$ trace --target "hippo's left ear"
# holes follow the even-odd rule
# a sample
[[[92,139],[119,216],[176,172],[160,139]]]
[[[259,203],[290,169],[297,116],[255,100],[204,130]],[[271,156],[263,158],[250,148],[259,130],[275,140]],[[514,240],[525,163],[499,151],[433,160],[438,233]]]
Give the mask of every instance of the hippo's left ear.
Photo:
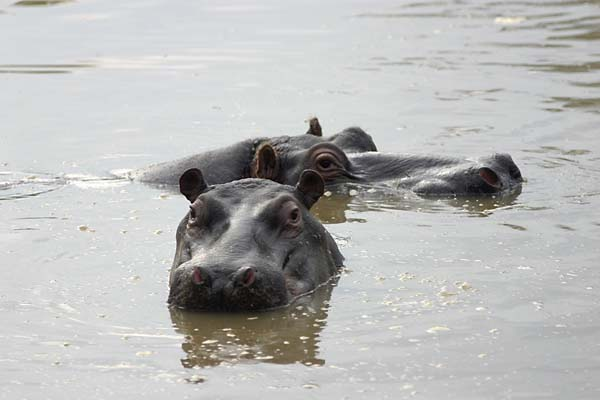
[[[279,158],[274,148],[270,144],[266,143],[259,147],[256,153],[255,163],[252,169],[252,177],[272,180],[276,180],[279,172]]]
[[[199,195],[205,191],[207,187],[207,185],[200,170],[198,169],[195,168],[185,171],[179,180],[180,191],[189,201],[193,203]]]
[[[296,186],[296,190],[300,196],[305,206],[309,209],[313,206],[324,193],[324,181],[320,174],[313,170],[304,170],[302,173]]]

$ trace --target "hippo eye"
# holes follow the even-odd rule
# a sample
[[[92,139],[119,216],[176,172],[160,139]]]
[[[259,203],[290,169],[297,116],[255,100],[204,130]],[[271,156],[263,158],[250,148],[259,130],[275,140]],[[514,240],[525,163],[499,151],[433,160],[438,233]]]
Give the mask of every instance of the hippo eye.
[[[296,208],[292,210],[290,214],[290,222],[295,223],[296,223],[299,221],[300,217],[300,210],[297,208]]]
[[[326,153],[318,156],[316,160],[316,166],[318,170],[325,171],[330,170],[335,167],[336,167],[338,163],[334,156],[328,153]]]
[[[302,212],[298,205],[295,201],[290,200],[284,202],[281,206],[279,214],[278,223],[281,230],[282,228],[283,235],[286,237],[294,237],[301,232],[303,223],[302,219]]]
[[[326,169],[330,168],[333,164],[334,163],[330,160],[328,159],[321,159],[323,160],[319,160],[319,164],[318,164],[320,168]]]

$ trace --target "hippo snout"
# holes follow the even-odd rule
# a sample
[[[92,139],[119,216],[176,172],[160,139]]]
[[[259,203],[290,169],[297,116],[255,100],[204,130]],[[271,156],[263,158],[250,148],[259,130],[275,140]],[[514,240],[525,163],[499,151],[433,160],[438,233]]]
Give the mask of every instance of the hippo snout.
[[[180,307],[216,311],[220,310],[233,311],[243,311],[273,308],[287,304],[289,296],[283,274],[268,267],[259,267],[252,265],[245,265],[240,267],[222,268],[196,265],[179,270],[172,284],[171,293],[169,302]]]

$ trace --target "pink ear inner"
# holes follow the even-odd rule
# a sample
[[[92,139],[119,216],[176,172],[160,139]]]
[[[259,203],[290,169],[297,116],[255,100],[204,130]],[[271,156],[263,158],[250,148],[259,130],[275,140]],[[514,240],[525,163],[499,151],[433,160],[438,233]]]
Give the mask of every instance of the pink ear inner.
[[[496,188],[500,188],[500,182],[499,178],[496,173],[492,170],[484,167],[485,168],[480,168],[479,173],[480,177],[489,185]]]

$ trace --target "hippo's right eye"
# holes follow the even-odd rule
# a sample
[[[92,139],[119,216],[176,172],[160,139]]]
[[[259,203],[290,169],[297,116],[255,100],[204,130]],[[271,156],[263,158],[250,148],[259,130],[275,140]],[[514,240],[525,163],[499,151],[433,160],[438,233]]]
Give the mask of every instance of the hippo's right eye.
[[[191,225],[195,225],[199,224],[202,211],[202,206],[203,206],[202,202],[203,201],[197,200],[189,206],[190,210],[189,213],[188,224]]]
[[[295,237],[302,229],[302,214],[301,210],[296,202],[290,200],[282,204],[280,214],[280,222],[282,225],[284,236],[289,237]]]
[[[290,216],[290,221],[294,223],[298,221],[300,217],[300,210],[297,208],[295,208],[291,211]]]

